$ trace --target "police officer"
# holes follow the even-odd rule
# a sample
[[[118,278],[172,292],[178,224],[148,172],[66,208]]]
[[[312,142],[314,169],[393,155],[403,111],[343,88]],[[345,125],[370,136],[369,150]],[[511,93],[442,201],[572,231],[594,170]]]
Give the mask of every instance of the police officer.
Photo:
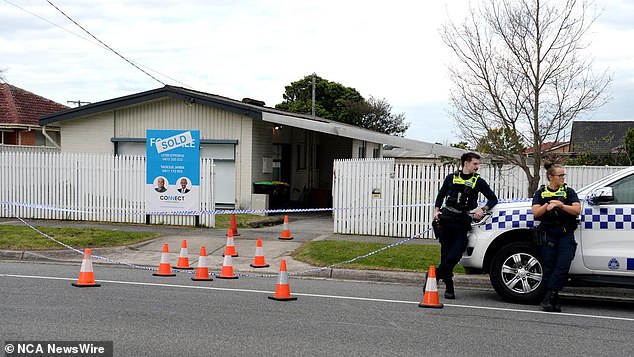
[[[549,183],[539,188],[533,197],[532,206],[532,211],[536,220],[540,221],[539,227],[544,237],[542,241],[543,275],[542,281],[547,289],[547,293],[540,305],[546,312],[561,312],[558,292],[563,288],[572,261],[574,257],[577,245],[574,239],[574,231],[577,226],[577,217],[580,213],[581,207],[576,192],[565,184],[565,174],[562,166],[548,162],[544,165]]]
[[[461,156],[461,163],[462,169],[450,174],[445,178],[435,201],[434,220],[440,222],[439,240],[441,245],[441,258],[440,263],[436,271],[438,280],[443,279],[446,288],[444,296],[448,299],[455,299],[455,295],[453,279],[453,271],[456,265],[460,260],[467,246],[468,240],[467,235],[471,228],[472,217],[468,213],[478,206],[477,198],[480,192],[488,199],[485,205],[474,213],[474,217],[477,221],[482,218],[490,208],[497,204],[498,199],[485,180],[476,173],[479,169],[481,156],[471,151]]]

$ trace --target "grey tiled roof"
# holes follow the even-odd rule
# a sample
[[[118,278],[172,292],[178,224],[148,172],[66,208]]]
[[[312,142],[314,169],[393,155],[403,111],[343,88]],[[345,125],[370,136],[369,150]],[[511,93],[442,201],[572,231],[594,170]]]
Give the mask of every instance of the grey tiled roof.
[[[627,130],[634,127],[634,120],[629,121],[574,121],[572,126],[571,139],[572,151],[578,153],[584,152],[599,153],[610,153],[615,148],[623,144],[623,136]]]

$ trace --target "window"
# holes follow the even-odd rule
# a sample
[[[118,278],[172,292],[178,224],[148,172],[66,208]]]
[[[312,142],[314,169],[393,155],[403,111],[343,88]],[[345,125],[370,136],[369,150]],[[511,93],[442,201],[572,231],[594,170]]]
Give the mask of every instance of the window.
[[[365,152],[365,148],[364,146],[360,146],[358,149],[358,158],[364,158],[366,157]]]
[[[380,156],[380,149],[378,148],[374,148],[373,151],[373,158],[379,158]]]
[[[627,204],[634,204],[634,175],[631,175],[622,179],[611,185],[613,189],[614,203]]]

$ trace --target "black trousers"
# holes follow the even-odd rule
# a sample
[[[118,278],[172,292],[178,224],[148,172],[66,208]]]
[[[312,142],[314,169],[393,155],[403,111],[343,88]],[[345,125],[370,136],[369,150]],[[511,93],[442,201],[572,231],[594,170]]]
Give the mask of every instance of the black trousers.
[[[453,275],[453,270],[460,260],[464,251],[465,251],[468,243],[468,239],[467,235],[471,228],[467,220],[468,216],[452,217],[443,218],[441,214],[441,221],[442,228],[439,240],[441,247],[441,257],[436,274],[437,279],[452,279]]]
[[[558,291],[563,288],[568,276],[568,272],[575,255],[577,244],[575,241],[573,232],[554,234],[547,232],[546,237],[546,242],[542,246],[543,268],[543,277],[542,281],[546,284],[547,289]]]

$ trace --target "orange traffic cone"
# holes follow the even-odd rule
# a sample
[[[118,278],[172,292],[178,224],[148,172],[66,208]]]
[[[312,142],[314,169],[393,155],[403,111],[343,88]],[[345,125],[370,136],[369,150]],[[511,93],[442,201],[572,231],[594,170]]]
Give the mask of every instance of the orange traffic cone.
[[[288,227],[288,216],[286,215],[285,214],[284,219],[282,233],[280,237],[277,239],[285,240],[289,240],[293,239],[293,238]]]
[[[257,240],[255,253],[254,260],[254,261],[250,266],[254,268],[260,268],[269,267],[269,264],[266,263],[265,260],[263,253],[262,239],[258,238]]]
[[[434,308],[443,308],[443,304],[439,302],[439,297],[437,289],[437,283],[436,278],[435,267],[431,264],[429,271],[425,280],[425,286],[423,300],[419,305],[419,307]]]
[[[183,239],[179,257],[177,262],[177,266],[175,268],[183,270],[192,270],[193,268],[189,266],[189,265],[187,243],[187,241]]]
[[[91,249],[86,248],[85,251],[80,270],[78,281],[77,283],[72,283],[73,286],[80,287],[98,287],[102,285],[95,283],[94,274],[93,270],[92,263]]]
[[[190,278],[195,281],[209,281],[214,280],[210,276],[207,261],[207,255],[205,246],[202,246],[200,250],[200,254],[196,270],[195,277]]]
[[[288,276],[286,262],[283,258],[280,265],[280,270],[274,296],[268,296],[268,298],[274,300],[283,301],[296,300],[296,297],[291,297],[290,291],[290,287],[288,281]]]
[[[226,279],[238,279],[238,276],[234,274],[233,268],[232,257],[230,253],[228,252],[229,248],[229,246],[227,246],[225,250],[223,265],[221,271],[220,275],[217,276],[217,278]]]
[[[228,254],[232,256],[233,257],[237,257],[238,255],[234,243],[233,234],[231,229],[228,230],[227,239],[225,252],[224,255]]]
[[[232,214],[230,224],[230,229],[234,237],[239,236],[241,235],[238,232],[237,223],[235,214]]]
[[[157,273],[153,273],[154,276],[163,276],[165,277],[170,276],[174,276],[177,274],[172,273],[170,264],[168,260],[167,254],[169,253],[168,244],[164,243],[162,250],[160,262],[158,271]]]

